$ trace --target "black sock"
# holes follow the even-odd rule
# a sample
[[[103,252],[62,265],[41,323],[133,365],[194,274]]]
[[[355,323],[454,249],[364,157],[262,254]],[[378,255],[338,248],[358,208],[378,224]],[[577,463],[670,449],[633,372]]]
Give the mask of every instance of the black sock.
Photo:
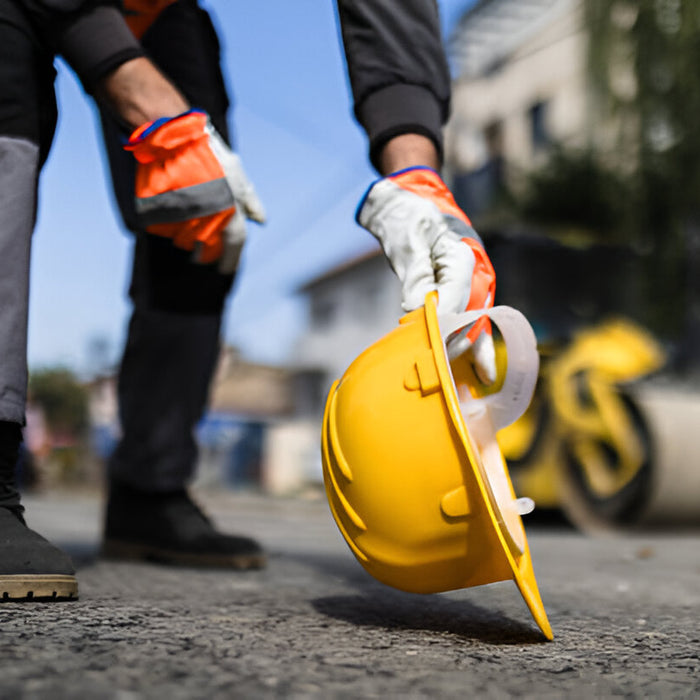
[[[17,463],[22,436],[21,428],[18,423],[0,421],[0,507],[6,507],[21,512],[20,495],[17,488],[16,475]]]

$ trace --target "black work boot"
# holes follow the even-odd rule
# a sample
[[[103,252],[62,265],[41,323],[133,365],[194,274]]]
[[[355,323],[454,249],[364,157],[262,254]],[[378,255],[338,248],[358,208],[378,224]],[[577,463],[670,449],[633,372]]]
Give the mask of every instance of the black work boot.
[[[25,525],[20,508],[0,507],[0,599],[5,601],[28,600],[74,600],[78,598],[78,585],[72,563],[69,556]]]
[[[102,554],[107,558],[154,561],[163,563],[205,567],[222,567],[236,569],[257,569],[265,566],[266,556],[260,545],[250,538],[223,534],[217,531],[184,489],[162,493],[142,491],[112,480],[109,489]]]
[[[78,585],[70,558],[66,554],[26,526],[15,481],[15,468],[21,440],[21,429],[18,424],[0,421],[0,600],[37,600],[78,599]]]

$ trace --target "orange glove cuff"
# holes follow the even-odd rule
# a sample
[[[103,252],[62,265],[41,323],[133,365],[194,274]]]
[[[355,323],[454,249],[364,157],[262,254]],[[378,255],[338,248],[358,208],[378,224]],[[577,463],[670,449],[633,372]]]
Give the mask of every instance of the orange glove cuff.
[[[174,150],[184,146],[189,147],[193,142],[208,138],[205,130],[207,123],[207,116],[204,112],[192,110],[172,118],[166,118],[145,123],[133,132],[124,147],[126,151],[131,151],[140,163],[148,163],[168,157]]]
[[[158,235],[172,238],[175,245],[189,251],[200,248],[198,259],[202,262],[212,262],[221,255],[223,248],[221,232],[234,214],[235,203],[222,166],[211,147],[207,130],[208,118],[205,113],[194,110],[170,119],[163,119],[143,125],[132,134],[124,148],[133,153],[138,162],[135,179],[136,210],[143,230]]]
[[[395,173],[387,178],[402,188],[433,202],[441,212],[455,217],[463,221],[466,225],[471,226],[470,220],[457,204],[452,194],[443,181],[439,174],[431,168],[423,167],[414,167]]]
[[[210,147],[205,129],[207,124],[207,114],[197,111],[191,111],[174,118],[159,120],[143,125],[132,134],[124,148],[132,152],[141,165],[137,170],[136,179],[136,198],[147,198],[166,192],[225,178],[223,168]]]
[[[479,241],[472,238],[462,238],[462,242],[470,246],[475,256],[475,265],[472,278],[470,297],[467,306],[468,310],[494,307],[496,279],[495,271],[489,258]],[[473,343],[481,332],[492,333],[491,323],[488,317],[481,317],[469,330],[467,336]]]

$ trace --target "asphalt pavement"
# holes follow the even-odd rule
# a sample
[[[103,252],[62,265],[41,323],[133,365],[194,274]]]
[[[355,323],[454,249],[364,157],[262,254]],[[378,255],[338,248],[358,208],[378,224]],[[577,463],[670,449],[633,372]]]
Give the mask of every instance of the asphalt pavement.
[[[199,498],[223,529],[257,536],[271,553],[266,570],[240,573],[101,561],[98,556],[101,504],[95,495],[44,494],[26,499],[29,524],[70,551],[78,567],[80,599],[72,603],[0,603],[0,663],[2,670],[1,698],[97,698],[101,699],[186,698],[700,698],[700,533],[652,533],[591,539],[561,527],[527,526],[537,580],[556,638],[545,642],[512,581],[431,596],[407,594],[376,583],[357,563],[337,531],[321,494],[284,499],[248,494],[200,493]]]

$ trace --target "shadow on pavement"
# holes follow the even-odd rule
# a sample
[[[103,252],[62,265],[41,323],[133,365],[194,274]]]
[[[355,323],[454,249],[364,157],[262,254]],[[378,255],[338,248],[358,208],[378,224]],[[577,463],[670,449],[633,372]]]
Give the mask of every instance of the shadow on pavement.
[[[545,638],[540,632],[525,624],[508,618],[500,613],[486,610],[463,600],[457,601],[447,600],[438,595],[420,596],[395,591],[373,590],[365,594],[323,597],[311,601],[315,609],[321,614],[356,625],[378,627],[394,630],[409,630],[445,633],[489,644],[514,645],[545,643]]]
[[[397,630],[417,630],[447,633],[491,644],[529,644],[546,642],[544,636],[531,626],[511,619],[498,612],[487,610],[464,600],[451,600],[438,594],[430,595],[411,594],[387,587],[373,579],[351,556],[342,557],[307,553],[284,553],[284,557],[314,568],[322,575],[337,578],[357,589],[358,593],[354,595],[338,595],[311,599],[312,606],[321,614],[356,625],[380,627]]]

